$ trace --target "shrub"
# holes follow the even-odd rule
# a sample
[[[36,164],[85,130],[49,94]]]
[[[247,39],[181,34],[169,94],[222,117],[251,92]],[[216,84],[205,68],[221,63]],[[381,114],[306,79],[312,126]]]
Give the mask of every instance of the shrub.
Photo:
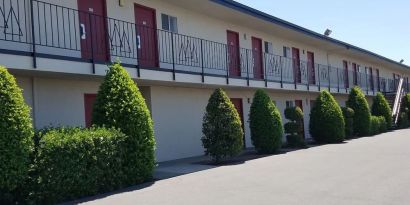
[[[379,120],[380,130],[379,128],[379,133],[383,133],[387,131],[388,129],[388,125],[385,118],[382,116],[378,116]]]
[[[122,171],[127,177],[123,183],[125,186],[137,184],[143,182],[152,178],[153,170],[155,166],[155,143],[153,127],[153,123],[147,105],[136,84],[130,77],[124,68],[117,62],[110,66],[104,81],[100,87],[94,106],[92,123],[98,126],[111,127],[119,129],[128,136],[126,140],[127,142],[123,148],[126,154],[123,158],[126,163]]]
[[[354,113],[353,109],[346,107],[341,107],[345,123],[345,134],[346,138],[350,138],[353,137],[353,123]]]
[[[378,116],[371,116],[370,125],[370,133],[368,134],[373,135],[379,134],[380,129],[380,125],[379,118]]]
[[[372,115],[377,116],[382,116],[385,118],[388,128],[390,128],[392,124],[392,111],[390,107],[390,106],[385,98],[382,93],[377,93],[377,94],[373,101],[372,110]]]
[[[32,137],[34,133],[32,126],[32,122],[30,114],[30,108],[25,103],[23,98],[22,91],[18,86],[14,77],[4,67],[0,67],[0,174],[0,204],[10,203],[14,200],[18,190],[23,186],[23,182],[27,179],[30,162],[30,153],[33,147]]]
[[[407,128],[410,126],[410,123],[408,114],[408,110],[407,109],[400,112],[398,120],[398,128],[402,129]]]
[[[202,132],[203,132],[202,142],[205,149],[205,154],[210,156],[215,163],[219,163],[228,157],[232,157],[239,154],[242,150],[243,146],[243,135],[242,124],[238,113],[233,104],[222,89],[216,89],[209,100],[203,120]]]
[[[317,96],[316,102],[310,113],[310,132],[312,136],[317,142],[322,143],[335,143],[342,142],[345,138],[345,124],[341,108],[340,107],[332,95],[327,91],[322,91],[318,97]]]
[[[303,133],[303,119],[304,115],[302,110],[298,107],[290,107],[285,109],[284,114],[285,112],[285,118],[289,120],[289,122],[285,123],[284,127],[285,129],[285,133],[287,133],[286,140],[287,138],[287,145],[290,147],[304,147],[305,143]]]
[[[252,105],[251,105],[249,117],[250,121],[250,127],[252,144],[259,153],[274,153],[281,147],[282,143],[283,130],[281,116],[278,110],[270,98],[265,91],[261,90],[257,90],[254,96]]]
[[[410,120],[410,116],[409,112],[410,108],[410,93],[409,93],[405,95],[402,100],[401,111],[403,112],[407,112],[408,120],[409,122]]]
[[[371,116],[369,107],[364,95],[362,91],[359,87],[355,86],[350,92],[349,97],[347,103],[346,101],[347,106],[353,109],[355,114],[353,120],[354,134],[358,136],[365,136],[369,134],[370,128],[370,116]]]
[[[122,147],[126,146],[127,140],[125,135],[118,131],[112,129],[98,128],[83,129],[77,128],[61,128],[59,129],[49,129],[44,133],[40,133],[41,137],[35,160],[35,175],[32,186],[31,200],[37,204],[52,204],[81,197],[93,195],[100,193],[114,190],[123,186],[123,180],[128,177],[122,168],[128,159],[123,157],[128,154]]]

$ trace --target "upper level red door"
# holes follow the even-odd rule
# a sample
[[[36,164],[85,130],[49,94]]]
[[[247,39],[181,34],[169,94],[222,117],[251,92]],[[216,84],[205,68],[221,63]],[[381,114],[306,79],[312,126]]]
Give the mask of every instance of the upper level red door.
[[[79,19],[80,29],[81,51],[83,59],[93,59],[97,61],[101,61],[105,62],[109,59],[108,42],[107,22],[106,13],[106,4],[105,0],[78,0]]]
[[[254,78],[257,79],[263,79],[264,77],[263,66],[262,47],[262,41],[260,38],[252,37],[252,48],[253,66],[253,70]]]
[[[157,38],[156,13],[155,9],[144,6],[137,4],[136,3],[134,7],[136,27],[137,41],[137,49],[138,47],[137,53],[139,65],[142,67],[151,67],[151,68],[159,66],[158,57],[158,45]],[[170,32],[168,37],[171,41],[171,33]]]
[[[356,63],[352,63],[353,75],[353,83],[354,85],[358,85],[358,72]]]
[[[369,77],[368,77],[370,85],[370,89],[373,90],[374,90],[374,84],[373,71],[372,67],[369,67]]]
[[[297,83],[301,83],[301,78],[300,61],[300,52],[298,48],[294,48],[293,46],[292,51],[292,58],[293,64],[294,82]]]
[[[241,76],[240,61],[240,50],[239,37],[239,33],[232,31],[227,30],[227,45],[229,74],[231,76],[237,76],[237,77]]]
[[[96,94],[84,94],[84,100],[85,118],[85,123],[86,127],[91,127],[92,123],[92,118],[93,106],[96,98]]]
[[[312,85],[316,84],[315,67],[314,53],[308,51],[307,53],[307,57],[308,63],[307,63],[309,75],[309,84],[314,84]]]
[[[349,88],[349,74],[348,67],[348,63],[347,61],[343,61],[343,66],[344,72],[343,70],[344,74],[344,84],[345,88]]]
[[[376,74],[376,80],[377,86],[376,84],[377,88],[377,91],[380,91],[380,78],[379,69],[377,69],[375,70]]]

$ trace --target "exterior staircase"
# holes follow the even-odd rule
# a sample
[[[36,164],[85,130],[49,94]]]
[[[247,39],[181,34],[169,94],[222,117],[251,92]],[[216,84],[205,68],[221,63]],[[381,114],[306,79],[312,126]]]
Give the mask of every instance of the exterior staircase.
[[[398,80],[396,92],[392,92],[384,93],[385,97],[389,104],[392,110],[393,123],[392,128],[396,128],[399,118],[401,110],[401,108],[402,100],[405,94],[404,79],[405,78],[402,78]]]

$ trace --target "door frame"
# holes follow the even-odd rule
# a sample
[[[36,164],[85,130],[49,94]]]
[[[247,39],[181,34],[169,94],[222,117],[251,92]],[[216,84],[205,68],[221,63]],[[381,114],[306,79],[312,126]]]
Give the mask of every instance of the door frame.
[[[303,82],[302,81],[301,71],[300,60],[300,49],[295,47],[292,47],[292,59],[294,78],[294,82],[295,84]],[[298,59],[295,59],[295,52],[293,52],[297,50],[298,52]]]
[[[316,80],[315,63],[315,59],[314,52],[310,51],[307,51],[307,54],[308,70],[307,72],[311,74],[308,74],[309,78],[308,80],[308,84],[314,85],[316,84]],[[309,55],[311,54],[313,61],[311,62],[309,60]],[[308,65],[310,64],[308,63],[312,63],[312,65]],[[310,66],[310,68],[308,67]]]
[[[262,38],[260,38],[252,36],[251,38],[251,42],[252,52],[254,52],[254,48],[253,44],[254,40],[256,40],[260,42],[260,48],[261,48],[258,55],[260,59],[260,69],[259,67],[261,74],[260,78],[259,77],[257,78],[255,76],[255,69],[258,69],[254,66],[257,65],[254,63],[253,71],[254,75],[253,78],[256,79],[260,79],[264,79],[265,75],[264,71],[263,54],[263,42]]]
[[[108,20],[108,13],[107,9],[108,9],[106,0],[101,0],[103,3],[103,12],[104,24],[103,24],[106,36],[105,34],[104,36],[106,44],[106,52],[104,58],[105,58],[104,62],[110,61],[111,56],[110,49],[111,45],[108,43],[110,42],[109,37]],[[91,60],[95,61],[94,58],[95,58],[95,54],[93,50],[93,42],[91,42],[91,51],[90,49],[91,55]],[[79,2],[85,0],[77,0],[77,11],[80,12],[84,13],[86,12],[84,11],[80,11],[79,8]],[[80,46],[81,50],[83,50],[81,44],[81,36],[80,38]],[[79,22],[78,22],[80,25],[80,15],[78,15],[78,18]],[[81,58],[84,59],[82,52],[81,53]],[[85,13],[89,14],[89,12],[87,12]],[[92,28],[90,24],[90,29]],[[99,61],[101,60],[97,60],[97,62]],[[98,16],[100,15],[95,15]],[[85,59],[88,60],[90,59]]]
[[[346,89],[350,87],[349,84],[349,77],[348,70],[349,72],[348,66],[349,68],[348,63],[346,60],[343,60],[343,64],[344,80],[344,84]]]
[[[152,8],[138,3],[134,3],[134,21],[137,21],[136,20],[137,16],[136,15],[136,8],[138,7],[144,9],[149,10],[153,12],[154,19],[154,45],[154,51],[155,59],[154,57],[155,62],[154,63],[157,68],[159,67],[159,58],[158,39],[158,35],[157,30],[158,32],[157,19],[157,13],[155,8]],[[136,28],[136,36],[138,36],[138,32],[137,28],[138,26],[135,22]],[[140,61],[140,59],[138,59],[138,55],[139,55],[137,52],[137,60]],[[137,50],[138,49],[138,45],[135,46],[137,46]],[[140,64],[139,61],[138,64]],[[173,40],[172,38],[171,40]],[[172,49],[174,49],[173,47]],[[138,50],[136,51],[138,52]]]

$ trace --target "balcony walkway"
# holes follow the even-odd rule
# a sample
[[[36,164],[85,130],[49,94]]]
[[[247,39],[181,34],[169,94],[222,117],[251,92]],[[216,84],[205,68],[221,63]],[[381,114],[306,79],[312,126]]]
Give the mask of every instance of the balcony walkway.
[[[406,129],[383,134],[378,136],[355,139],[343,144],[324,145],[302,150],[250,160],[237,164],[217,167],[155,182],[127,190],[120,193],[106,195],[82,201],[86,204],[142,204],[146,205],[155,204],[291,204],[313,204],[317,205],[340,204],[367,204],[371,205],[384,204],[407,204],[410,199],[408,192],[410,188],[410,166],[408,162],[410,138],[410,130]],[[181,165],[181,170],[185,167]]]

